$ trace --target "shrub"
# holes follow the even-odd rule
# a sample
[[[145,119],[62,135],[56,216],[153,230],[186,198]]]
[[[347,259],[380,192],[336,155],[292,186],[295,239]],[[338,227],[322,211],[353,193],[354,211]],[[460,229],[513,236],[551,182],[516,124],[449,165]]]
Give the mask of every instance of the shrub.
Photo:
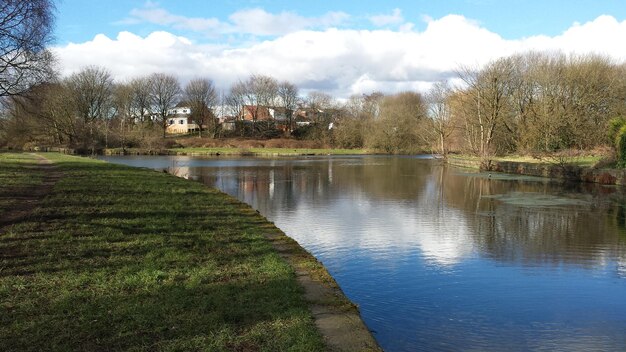
[[[617,157],[617,167],[622,168],[626,167],[626,120],[622,117],[618,117],[609,121],[609,136],[614,143],[615,148]]]
[[[624,117],[620,116],[621,117],[617,117],[610,120],[608,126],[608,134],[609,140],[613,142],[616,141],[616,136],[617,138],[618,133],[623,126],[626,125],[626,120]]]
[[[617,165],[620,169],[626,167],[626,125],[619,129],[615,141],[617,157]]]

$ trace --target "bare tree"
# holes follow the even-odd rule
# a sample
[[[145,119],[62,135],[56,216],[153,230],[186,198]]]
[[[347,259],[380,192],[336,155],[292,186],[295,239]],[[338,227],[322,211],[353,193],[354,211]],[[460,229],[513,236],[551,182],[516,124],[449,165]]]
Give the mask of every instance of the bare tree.
[[[391,153],[417,151],[427,145],[427,129],[424,125],[426,113],[426,105],[421,94],[408,91],[386,96],[379,93],[375,93],[365,96],[365,108],[369,123],[369,129],[365,141],[368,146],[377,149],[381,149]]]
[[[254,96],[258,106],[273,106],[276,104],[276,100],[278,96],[278,82],[272,77],[264,75],[252,75],[249,80],[249,86],[251,92]]]
[[[143,123],[146,122],[146,117],[150,115],[151,111],[151,92],[152,94],[151,86],[151,82],[150,77],[141,77],[131,80],[130,85],[132,92],[132,104],[133,116]]]
[[[333,96],[324,92],[317,91],[313,91],[308,93],[305,102],[306,106],[311,110],[313,120],[317,123],[324,125],[330,122],[328,109],[334,109],[337,105],[337,103]]]
[[[113,80],[111,74],[104,68],[93,66],[89,66],[70,76],[67,80],[68,86],[72,92],[76,109],[79,117],[83,119],[87,125],[97,119],[105,118],[110,114],[111,102],[113,87]]]
[[[163,138],[166,134],[168,111],[176,106],[181,92],[180,85],[176,77],[161,73],[155,73],[150,76],[151,86],[151,97],[152,105],[159,121],[163,129]]]
[[[243,119],[243,115],[241,115],[244,111],[246,103],[246,94],[247,88],[245,82],[239,81],[232,85],[229,91],[227,96],[225,98],[225,102],[231,111],[229,112],[234,116],[238,116]],[[242,122],[236,122],[239,129],[239,133],[243,136],[245,132],[243,128],[239,128]]]
[[[448,83],[444,81],[434,83],[427,95],[428,110],[432,123],[433,129],[437,136],[441,154],[445,157],[448,151],[447,140],[453,130],[449,100],[452,90]]]
[[[243,108],[246,103],[245,99],[246,91],[246,87],[245,82],[241,81],[236,81],[230,88],[226,97],[225,98],[226,104],[230,109],[230,113],[234,116],[239,116]]]
[[[290,134],[293,130],[293,116],[296,109],[300,100],[299,96],[298,87],[294,84],[287,81],[282,81],[284,82],[279,83],[277,93],[282,105],[286,111],[288,122],[288,130]]]
[[[45,109],[48,104],[49,97],[52,93],[64,91],[63,87],[59,84],[44,83],[38,85],[19,95],[15,95],[2,99],[3,113],[0,118],[8,141],[12,146],[21,147],[25,143],[32,142],[57,145],[72,141],[76,135],[74,127],[75,114],[69,93],[60,100],[64,103],[61,107],[68,112],[64,115],[70,118],[65,121],[61,119],[55,119],[46,113]],[[70,123],[70,128],[66,129],[66,121]]]
[[[490,63],[480,70],[473,70],[466,68],[462,69],[459,73],[460,77],[468,87],[466,96],[472,99],[466,103],[470,104],[467,111],[473,110],[473,113],[466,114],[468,118],[473,119],[471,123],[477,127],[478,135],[479,154],[483,157],[487,157],[492,151],[492,144],[496,130],[503,122],[507,113],[506,109],[510,102],[508,101],[511,91],[511,80],[513,73],[513,66],[510,59],[504,58]]]
[[[253,107],[252,109],[253,127],[256,134],[257,128],[256,123],[262,110],[275,105],[278,95],[278,84],[276,80],[270,76],[260,75],[252,75],[248,81],[247,87],[248,87],[247,93],[248,100]]]
[[[95,153],[95,146],[96,142],[94,132],[95,124],[97,120],[105,122],[105,139],[107,138],[109,117],[112,117],[113,111],[112,103],[113,81],[110,73],[104,68],[93,66],[89,66],[70,76],[67,80],[67,85],[72,95],[74,106],[78,115],[89,128],[88,143],[91,149],[92,154]]]
[[[74,147],[79,137],[79,133],[82,121],[76,118],[76,110],[72,103],[73,95],[72,91],[68,88],[67,81],[60,84],[53,84],[46,90],[40,114],[42,124],[48,127],[53,134],[58,144]]]
[[[185,87],[184,92],[184,100],[190,105],[191,113],[191,117],[195,123],[199,126],[199,137],[202,137],[202,130],[204,125],[207,123],[214,137],[217,125],[215,121],[215,115],[213,110],[217,103],[218,96],[214,84],[210,79],[200,78],[191,80]]]
[[[254,132],[257,128],[257,121],[261,115],[263,109],[276,105],[278,96],[278,83],[274,78],[262,75],[253,75],[245,81],[238,81],[232,85],[228,99],[229,103],[234,109],[239,109],[234,112],[244,118],[246,113],[246,108],[252,121]]]
[[[53,56],[45,47],[51,42],[54,19],[53,13],[55,9],[52,0],[0,0],[0,97],[23,94],[32,86],[50,80],[53,76]]]
[[[318,91],[312,91],[307,94],[305,103],[309,108],[316,109],[326,109],[335,107],[336,103],[335,99],[331,95],[324,92]]]
[[[119,84],[115,85],[113,95],[113,102],[117,119],[119,123],[119,131],[121,147],[124,150],[126,146],[126,133],[131,123],[134,111],[133,102],[134,94],[132,84],[128,83],[129,84]]]

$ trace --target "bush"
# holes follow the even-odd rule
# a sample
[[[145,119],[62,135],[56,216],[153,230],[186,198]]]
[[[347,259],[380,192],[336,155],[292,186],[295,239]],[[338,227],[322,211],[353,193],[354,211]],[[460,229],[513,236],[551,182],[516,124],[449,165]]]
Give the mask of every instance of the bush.
[[[621,117],[617,117],[610,120],[608,125],[608,136],[610,141],[616,141],[616,138],[621,128],[625,125],[626,125],[626,120],[625,118],[620,116]]]
[[[334,129],[335,145],[341,148],[363,148],[364,144],[363,128],[363,124],[361,120],[353,119],[345,119]]]
[[[620,116],[610,120],[608,126],[608,135],[609,139],[613,142],[615,148],[617,163],[616,162],[617,167],[622,168],[626,167],[626,119]]]
[[[626,167],[626,124],[619,129],[616,136],[615,142],[617,157],[617,167],[622,168]]]

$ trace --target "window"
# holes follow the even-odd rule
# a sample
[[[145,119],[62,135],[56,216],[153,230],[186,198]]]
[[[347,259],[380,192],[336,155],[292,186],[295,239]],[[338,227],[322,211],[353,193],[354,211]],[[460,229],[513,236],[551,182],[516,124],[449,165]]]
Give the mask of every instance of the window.
[[[188,113],[188,110],[187,109],[183,109],[182,112],[184,113]]]
[[[184,124],[184,121],[186,120],[181,119],[180,121],[179,119],[179,124],[182,124],[180,125]]]
[[[170,125],[174,124],[174,120],[172,119],[170,119],[169,122]]]

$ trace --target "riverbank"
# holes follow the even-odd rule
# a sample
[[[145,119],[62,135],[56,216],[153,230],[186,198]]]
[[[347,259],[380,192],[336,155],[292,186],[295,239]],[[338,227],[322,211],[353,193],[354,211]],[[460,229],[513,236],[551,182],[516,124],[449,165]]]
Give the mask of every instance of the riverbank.
[[[369,151],[362,149],[326,149],[298,148],[294,149],[286,148],[264,148],[266,147],[252,148],[222,147],[201,147],[197,148],[174,148],[157,150],[137,149],[123,149],[119,148],[107,149],[103,151],[103,155],[159,155],[202,156],[218,156],[222,155],[239,156],[293,156],[316,155],[360,155],[367,154]]]
[[[496,158],[484,161],[477,157],[457,156],[449,156],[446,161],[452,165],[489,171],[532,176],[544,177],[573,182],[583,182],[596,183],[606,185],[626,185],[626,170],[622,169],[598,168],[594,166],[598,161],[591,158],[584,160],[576,160],[576,162],[547,162],[539,160],[527,161],[520,161],[513,158]]]
[[[0,227],[0,349],[5,350],[276,350],[324,351],[329,350],[377,350],[376,344],[364,326],[355,307],[345,297],[322,265],[287,236],[248,206],[216,190],[166,174],[144,169],[120,166],[89,159],[56,154],[45,154],[54,164],[44,169],[34,154],[0,154],[0,217],[14,219]],[[14,209],[21,201],[31,204],[16,215]],[[48,188],[35,197],[23,198],[44,186]]]

